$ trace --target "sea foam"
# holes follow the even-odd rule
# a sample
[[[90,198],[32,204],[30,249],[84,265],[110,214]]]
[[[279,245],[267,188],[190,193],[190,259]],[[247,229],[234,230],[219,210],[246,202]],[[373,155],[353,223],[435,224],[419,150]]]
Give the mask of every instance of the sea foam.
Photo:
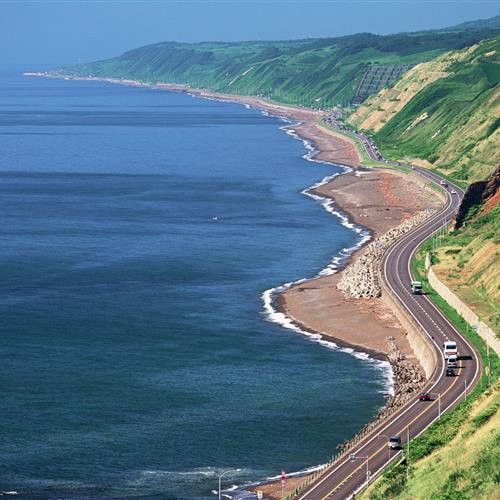
[[[339,346],[333,342],[323,338],[321,334],[307,332],[296,325],[292,319],[274,307],[275,300],[279,294],[292,287],[308,280],[334,274],[344,265],[352,254],[371,239],[371,234],[367,229],[350,221],[348,216],[335,206],[334,200],[317,195],[314,190],[330,182],[340,174],[351,172],[353,168],[343,165],[335,165],[341,167],[343,171],[326,177],[309,187],[304,189],[301,193],[319,203],[326,211],[340,220],[342,225],[352,230],[359,235],[359,239],[353,247],[343,248],[314,278],[304,278],[269,289],[263,292],[261,296],[264,307],[264,312],[266,319],[283,327],[294,331],[304,336],[309,340],[316,342],[326,348],[346,353],[370,363],[383,372],[386,383],[381,393],[390,395],[394,395],[394,378],[390,363],[372,358],[366,353],[357,351],[351,348]],[[306,151],[302,156],[306,161],[330,165],[334,165],[330,162],[315,158],[318,153],[310,141],[299,137],[294,128],[301,124],[301,122],[294,122],[285,116],[273,115],[287,124],[279,128],[293,138],[302,142]],[[194,97],[200,97],[210,100],[242,104],[248,109],[255,109],[251,105],[230,99],[220,99],[215,97],[192,95]],[[260,112],[265,116],[270,116],[269,112],[261,109]]]
[[[261,297],[263,302],[266,319],[283,327],[294,331],[304,336],[309,340],[316,342],[326,348],[346,353],[372,364],[383,372],[386,383],[381,393],[390,395],[394,394],[394,380],[391,366],[389,362],[375,359],[364,353],[348,347],[342,347],[329,340],[325,340],[321,334],[308,332],[301,328],[289,317],[276,309],[275,304],[276,299],[281,293],[294,286],[309,280],[308,277],[265,290]],[[311,198],[320,204],[326,211],[340,220],[342,225],[354,231],[359,237],[357,243],[351,247],[344,248],[332,258],[329,264],[311,279],[334,274],[341,268],[353,253],[371,239],[371,235],[368,230],[350,221],[347,215],[339,210],[332,199],[321,196],[314,192],[318,188],[330,182],[340,174],[353,171],[350,167],[342,166],[343,171],[326,177],[302,191],[302,194]],[[303,142],[306,152],[302,158],[312,162],[333,165],[329,162],[315,158],[318,152],[309,141],[299,137],[294,129],[299,123],[292,124],[287,118],[279,117],[284,121],[289,123],[279,128],[294,138]]]

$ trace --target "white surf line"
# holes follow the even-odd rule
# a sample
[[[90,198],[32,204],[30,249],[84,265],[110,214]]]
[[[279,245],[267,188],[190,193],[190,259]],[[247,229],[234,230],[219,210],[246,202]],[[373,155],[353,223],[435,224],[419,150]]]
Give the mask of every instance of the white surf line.
[[[307,152],[301,157],[310,162],[342,167],[343,171],[331,175],[305,189],[301,193],[319,202],[326,211],[340,219],[342,225],[355,232],[362,237],[356,244],[351,247],[342,249],[337,255],[333,257],[328,265],[311,278],[302,278],[264,291],[261,297],[264,305],[264,311],[268,320],[288,329],[292,330],[327,348],[352,355],[357,358],[373,364],[383,372],[386,380],[386,387],[383,394],[394,395],[394,377],[391,365],[388,361],[384,361],[373,358],[364,352],[357,351],[352,348],[339,346],[334,342],[323,338],[324,332],[313,333],[305,331],[298,326],[292,318],[274,308],[274,301],[276,297],[288,289],[301,283],[336,273],[344,262],[356,251],[371,239],[371,233],[365,228],[350,222],[348,217],[335,207],[335,203],[333,199],[321,196],[310,192],[332,181],[335,177],[353,171],[351,167],[336,164],[323,160],[318,160],[314,157],[320,152],[312,146],[311,142],[298,136],[293,127],[299,126],[302,122],[292,122],[286,117],[277,117],[289,124],[279,128],[294,138],[302,142]],[[262,110],[265,115],[270,114]]]

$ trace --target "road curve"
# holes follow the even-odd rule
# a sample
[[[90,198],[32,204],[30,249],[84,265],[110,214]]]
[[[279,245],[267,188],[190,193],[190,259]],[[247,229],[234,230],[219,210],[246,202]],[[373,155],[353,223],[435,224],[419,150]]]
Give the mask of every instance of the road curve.
[[[418,436],[439,417],[439,408],[442,413],[453,407],[461,401],[479,380],[481,363],[479,354],[466,338],[462,336],[425,295],[412,295],[409,287],[412,276],[410,265],[413,255],[422,242],[452,219],[458,208],[464,193],[460,188],[451,184],[447,191],[447,202],[444,208],[392,246],[386,255],[383,264],[386,283],[402,306],[411,314],[423,332],[433,343],[437,357],[437,367],[427,383],[425,390],[432,394],[432,401],[419,401],[417,397],[411,400],[384,424],[366,437],[351,450],[352,458],[347,456],[337,462],[296,498],[302,500],[346,499],[350,497],[366,483],[368,477],[372,477],[403,451],[390,451],[387,446],[388,436],[399,435],[406,450],[408,441]],[[456,377],[446,377],[445,362],[442,352],[442,344],[445,339],[456,341],[461,358]],[[426,169],[414,168],[415,172],[438,184],[442,178]],[[457,193],[452,195],[451,189]]]

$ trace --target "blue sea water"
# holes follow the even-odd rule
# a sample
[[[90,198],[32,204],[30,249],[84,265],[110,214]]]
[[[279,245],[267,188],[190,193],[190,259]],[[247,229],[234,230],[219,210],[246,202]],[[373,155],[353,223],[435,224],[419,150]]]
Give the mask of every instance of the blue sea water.
[[[337,445],[371,419],[384,401],[387,382],[381,366],[323,346],[269,321],[263,311],[262,292],[286,282],[317,275],[341,249],[354,246],[360,237],[300,191],[324,177],[341,171],[340,167],[305,161],[303,143],[282,132],[283,121],[236,104],[199,99],[182,94],[106,84],[25,77],[6,69],[0,75],[0,299],[1,335],[0,490],[16,490],[21,498],[212,498],[219,473],[229,469],[242,469],[225,475],[225,486],[259,480],[286,471],[300,470],[327,461]]]

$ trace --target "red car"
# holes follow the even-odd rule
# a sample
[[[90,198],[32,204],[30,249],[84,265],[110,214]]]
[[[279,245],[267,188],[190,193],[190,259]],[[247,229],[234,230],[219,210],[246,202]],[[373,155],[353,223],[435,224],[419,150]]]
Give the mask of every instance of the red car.
[[[425,392],[421,393],[420,392],[419,399],[421,401],[430,401],[431,399],[431,397],[429,393]]]

